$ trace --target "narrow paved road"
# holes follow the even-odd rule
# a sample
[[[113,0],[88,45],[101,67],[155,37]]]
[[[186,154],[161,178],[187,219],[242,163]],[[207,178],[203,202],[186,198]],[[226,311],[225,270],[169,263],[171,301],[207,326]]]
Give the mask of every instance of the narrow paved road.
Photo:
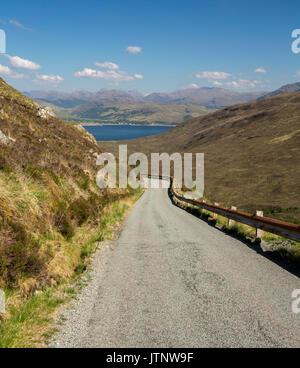
[[[103,256],[104,260],[99,263],[99,269],[94,270],[93,291],[86,292],[89,306],[85,307],[85,297],[83,297],[75,310],[66,312],[67,321],[57,337],[56,344],[60,346],[81,347],[300,347],[300,314],[292,314],[292,291],[300,288],[299,278],[280,267],[243,243],[223,233],[175,206],[171,202],[167,194],[167,189],[148,189],[138,202],[126,222],[119,239],[113,245]]]

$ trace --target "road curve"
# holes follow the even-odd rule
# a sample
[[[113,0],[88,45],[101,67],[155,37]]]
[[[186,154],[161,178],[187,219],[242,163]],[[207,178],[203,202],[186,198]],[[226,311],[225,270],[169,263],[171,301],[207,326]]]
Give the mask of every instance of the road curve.
[[[88,286],[74,309],[66,312],[67,320],[55,340],[56,346],[69,347],[221,347],[300,347],[300,315],[292,312],[292,291],[300,288],[299,278],[266,258],[240,241],[231,237],[173,205],[167,194],[167,189],[148,189],[140,199],[127,219],[119,238],[103,255],[93,271],[92,290]]]

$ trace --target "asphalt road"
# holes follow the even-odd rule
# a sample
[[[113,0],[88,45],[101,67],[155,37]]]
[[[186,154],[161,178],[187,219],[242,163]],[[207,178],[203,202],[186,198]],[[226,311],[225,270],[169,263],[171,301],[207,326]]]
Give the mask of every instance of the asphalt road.
[[[148,189],[138,202],[127,219],[120,236],[101,256],[94,266],[92,281],[86,289],[73,310],[67,311],[65,315],[66,321],[56,339],[56,346],[77,347],[282,347],[300,347],[300,315],[292,312],[292,291],[300,288],[299,278],[263,256],[242,242],[231,237],[173,205],[167,194],[167,189]]]

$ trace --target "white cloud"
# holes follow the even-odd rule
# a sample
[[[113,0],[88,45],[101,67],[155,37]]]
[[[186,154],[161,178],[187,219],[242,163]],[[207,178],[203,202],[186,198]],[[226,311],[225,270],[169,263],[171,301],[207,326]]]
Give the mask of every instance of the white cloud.
[[[0,73],[1,75],[5,75],[7,76],[11,74],[12,72],[10,68],[6,66],[0,64]]]
[[[61,76],[57,75],[37,75],[36,78],[35,82],[45,82],[55,84],[57,84],[63,81],[64,80]]]
[[[9,58],[11,65],[17,68],[22,68],[32,70],[38,70],[40,69],[40,65],[29,60],[21,58],[18,56],[13,56],[7,55],[8,59]]]
[[[102,63],[98,62],[94,62],[95,66],[106,69],[114,70],[118,70],[119,68],[120,67],[116,64],[112,62],[104,62]]]
[[[27,77],[23,74],[19,74],[15,73],[8,67],[0,64],[0,75],[16,79],[20,79],[25,78]]]
[[[189,86],[189,87],[194,88],[199,88],[199,86],[195,83],[191,83]]]
[[[24,30],[31,31],[31,29],[26,27],[19,22],[19,21],[12,19],[8,21],[10,22],[9,23],[15,26]]]
[[[99,78],[110,81],[118,82],[123,81],[129,81],[134,80],[134,77],[130,76],[127,72],[111,70],[101,71],[88,68],[84,68],[83,70],[75,73],[74,74],[75,77]]]
[[[223,80],[233,76],[231,74],[223,72],[200,72],[202,73],[197,73],[196,76],[199,79],[206,79],[210,81],[213,80]]]
[[[89,68],[85,68],[81,71],[79,71],[73,74],[76,78],[77,77],[98,78],[117,83],[123,81],[131,81],[135,79],[143,79],[143,76],[139,74],[130,75],[128,72],[120,70],[120,67],[116,63],[110,62],[95,62],[94,64],[100,68],[104,69],[106,70],[97,70]]]
[[[254,72],[259,73],[266,73],[267,72],[265,68],[261,67],[260,67],[254,70],[256,71]]]
[[[257,87],[262,85],[261,81],[256,80],[250,81],[252,80],[239,79],[237,80],[231,81],[226,83],[227,86],[239,89],[249,89]]]
[[[142,50],[142,48],[138,46],[130,46],[126,48],[127,52],[134,54],[137,54],[141,52]]]
[[[218,81],[214,81],[213,84],[213,85],[218,87],[223,86],[223,83],[222,83]]]
[[[84,67],[83,71],[78,72],[74,73],[74,76],[77,77],[91,77],[96,78],[103,74],[103,72],[94,70],[93,69],[85,68]]]
[[[224,72],[220,72],[214,71],[216,72],[201,72],[195,75],[200,79],[205,79],[213,85],[217,87],[225,86],[237,89],[245,90],[255,88],[264,88],[265,86],[264,84],[265,82],[261,80],[251,80],[239,78],[232,74]],[[261,67],[256,69],[255,72],[262,73],[266,73],[265,69]]]

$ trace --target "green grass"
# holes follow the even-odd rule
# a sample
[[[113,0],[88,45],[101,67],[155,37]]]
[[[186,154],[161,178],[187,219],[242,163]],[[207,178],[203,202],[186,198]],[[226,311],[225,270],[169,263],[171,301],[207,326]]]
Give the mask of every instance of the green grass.
[[[55,309],[67,300],[65,297],[57,297],[55,294],[57,290],[56,288],[51,288],[45,292],[35,295],[23,304],[20,306],[11,306],[8,311],[10,316],[10,318],[1,322],[0,325],[0,348],[14,348],[21,347],[25,348],[32,347],[37,343],[42,343],[42,341],[34,341],[31,334],[33,326],[37,329],[45,327],[51,320],[49,317]]]
[[[68,279],[63,279],[54,287],[49,288],[45,291],[41,291],[25,300],[19,300],[16,290],[6,289],[7,305],[7,314],[9,317],[0,321],[0,348],[28,348],[42,346],[48,343],[53,335],[57,331],[51,326],[54,314],[60,306],[74,298],[84,285],[80,278],[83,273],[88,267],[90,263],[92,255],[101,242],[111,239],[115,232],[116,227],[123,219],[130,205],[136,201],[142,194],[143,190],[137,190],[132,197],[128,200],[129,204],[125,203],[116,202],[109,206],[101,221],[82,247],[80,253],[80,257],[78,263],[75,267],[72,277]]]
[[[86,267],[86,260],[90,258],[91,254],[95,251],[98,243],[103,241],[108,238],[113,232],[112,226],[122,220],[126,211],[129,207],[126,205],[121,205],[118,203],[114,203],[111,207],[111,209],[103,218],[98,229],[95,233],[89,240],[82,248],[80,254],[81,262],[77,265],[75,270],[75,274],[78,275],[85,271]]]

